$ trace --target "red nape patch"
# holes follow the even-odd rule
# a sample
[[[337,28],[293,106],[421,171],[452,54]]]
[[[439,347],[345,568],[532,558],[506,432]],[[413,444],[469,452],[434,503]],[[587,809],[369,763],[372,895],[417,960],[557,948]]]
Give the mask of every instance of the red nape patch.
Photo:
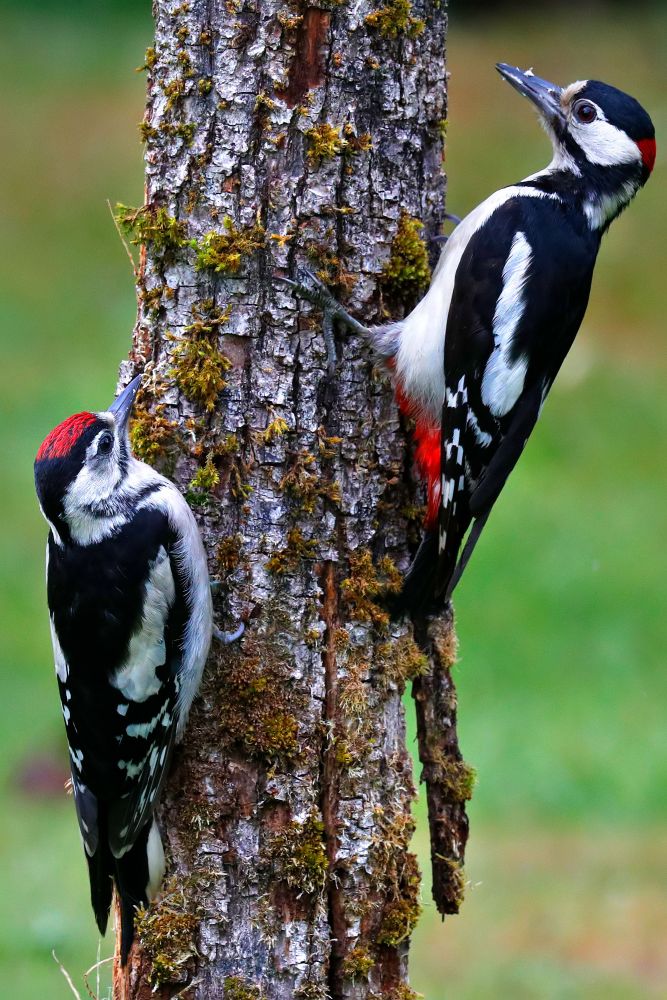
[[[441,431],[440,426],[435,426],[422,422],[417,422],[414,433],[414,437],[416,445],[415,458],[415,464],[420,475],[427,483],[428,506],[425,522],[425,527],[432,527],[437,521],[440,499]]]
[[[637,145],[640,151],[643,163],[650,172],[652,171],[655,163],[656,155],[656,141],[652,137],[651,139],[644,139],[637,142]]]
[[[62,458],[68,454],[86,428],[96,420],[95,414],[83,412],[70,417],[55,428],[45,439],[40,447],[36,457],[37,461],[48,459]]]

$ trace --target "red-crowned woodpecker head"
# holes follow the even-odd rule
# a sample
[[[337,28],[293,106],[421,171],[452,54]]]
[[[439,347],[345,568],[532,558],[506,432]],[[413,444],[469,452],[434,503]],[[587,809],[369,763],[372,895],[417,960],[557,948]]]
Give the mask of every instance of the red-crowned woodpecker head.
[[[649,115],[634,98],[612,86],[596,80],[577,81],[564,88],[507,64],[498,64],[497,68],[503,78],[536,106],[555,147],[552,168],[580,177],[584,186],[598,194],[596,211],[606,225],[621,211],[652,173],[656,155],[655,129]]]
[[[123,483],[131,456],[128,435],[128,425],[133,403],[141,381],[141,376],[137,376],[117,398],[108,410],[96,413],[86,411],[69,417],[48,434],[38,450],[34,466],[36,490],[42,511],[52,526],[58,525],[62,528],[71,516],[82,510],[93,510],[106,502]]]

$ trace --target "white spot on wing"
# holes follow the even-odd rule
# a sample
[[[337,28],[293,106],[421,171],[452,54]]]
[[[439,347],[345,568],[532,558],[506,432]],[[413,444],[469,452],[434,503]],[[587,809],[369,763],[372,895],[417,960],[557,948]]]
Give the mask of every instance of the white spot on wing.
[[[143,614],[139,629],[131,638],[126,662],[116,673],[111,682],[129,701],[142,702],[159,691],[161,685],[156,673],[157,668],[166,662],[166,648],[164,634],[166,621],[175,597],[175,587],[168,555],[162,546],[150,569],[144,590]]]
[[[513,339],[525,308],[523,293],[529,270],[532,254],[531,248],[524,234],[519,231],[515,236],[503,272],[503,287],[496,306],[493,323],[494,349],[487,363],[482,382],[482,401],[496,417],[504,416],[514,406],[522,391],[528,364],[528,359],[523,356],[511,361]]]
[[[402,323],[399,348],[396,357],[396,378],[405,394],[434,423],[439,422],[445,394],[444,369],[444,346],[448,315],[458,269],[461,258],[471,238],[504,203],[515,197],[560,200],[557,195],[528,187],[510,186],[497,191],[478,206],[455,228],[443,249],[428,292]]]
[[[58,638],[53,616],[50,616],[50,626],[56,673],[60,681],[63,683],[67,680],[69,673],[69,667]]]
[[[146,886],[146,895],[151,902],[159,890],[165,869],[165,860],[163,848],[157,823],[153,820],[147,843],[148,878],[148,882]]]

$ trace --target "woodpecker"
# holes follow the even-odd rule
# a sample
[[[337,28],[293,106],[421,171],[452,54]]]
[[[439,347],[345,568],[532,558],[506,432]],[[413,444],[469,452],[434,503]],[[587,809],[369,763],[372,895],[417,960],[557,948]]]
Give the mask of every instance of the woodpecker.
[[[35,481],[40,507],[50,527],[47,544],[47,595],[56,672],[69,749],[74,800],[89,872],[92,908],[101,934],[105,934],[114,884],[121,903],[121,960],[124,965],[134,936],[134,909],[155,897],[164,872],[164,854],[154,812],[175,742],[181,737],[203,670],[212,637],[212,602],[206,555],[194,516],[176,486],[132,455],[128,435],[129,416],[142,377],[137,375],[105,412],[82,412],[68,418],[47,435],[35,458]],[[222,639],[232,642],[242,629]]]
[[[553,157],[546,168],[492,194],[458,224],[444,246],[427,293],[404,320],[369,329],[350,316],[311,273],[301,270],[290,287],[324,310],[326,334],[335,318],[369,340],[391,372],[399,408],[415,421],[415,465],[427,484],[428,508],[423,539],[393,608],[396,613],[430,613],[446,603],[460,578],[491,511],[538,418],[546,396],[572,344],[587,307],[593,271],[602,236],[651,175],[657,151],[652,120],[636,100],[612,86],[595,80],[578,81],[564,88],[507,64],[496,64],[501,76],[534,104],[553,145]]]

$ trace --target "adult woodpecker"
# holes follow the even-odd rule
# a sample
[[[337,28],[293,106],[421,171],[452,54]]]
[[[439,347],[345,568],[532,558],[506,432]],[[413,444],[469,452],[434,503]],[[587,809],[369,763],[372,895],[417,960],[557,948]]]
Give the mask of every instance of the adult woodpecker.
[[[175,741],[182,735],[207,657],[213,630],[211,594],[206,555],[193,514],[174,484],[131,455],[127,422],[142,376],[137,376],[105,412],[75,414],[56,427],[41,444],[35,462],[35,483],[40,506],[50,528],[47,544],[47,594],[56,671],[70,754],[73,795],[90,877],[91,901],[100,933],[105,934],[114,883],[121,903],[121,960],[125,964],[133,938],[134,909],[149,902],[158,890],[165,867],[160,834],[153,814],[168,768]],[[230,636],[218,635],[228,642],[239,636],[242,629]]]
[[[546,168],[492,194],[458,225],[444,247],[427,293],[405,320],[368,329],[351,317],[310,273],[302,271],[291,287],[325,311],[325,335],[336,318],[369,340],[391,369],[399,407],[415,420],[416,467],[427,483],[428,505],[424,537],[395,606],[396,613],[434,610],[451,596],[492,509],[537,420],[545,398],[581,324],[587,305],[595,261],[603,234],[647,180],[654,166],[656,147],[652,119],[633,97],[599,81],[578,81],[564,88],[505,64],[496,65],[501,76],[535,105],[553,145],[553,158]]]

